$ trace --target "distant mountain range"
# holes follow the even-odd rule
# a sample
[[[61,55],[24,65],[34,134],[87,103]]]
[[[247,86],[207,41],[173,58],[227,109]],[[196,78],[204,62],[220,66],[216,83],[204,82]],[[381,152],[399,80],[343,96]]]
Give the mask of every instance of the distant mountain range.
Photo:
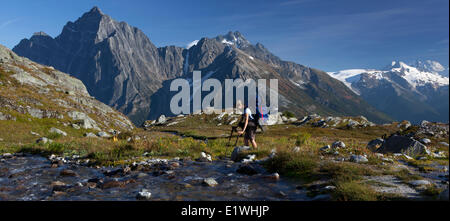
[[[366,69],[352,69],[335,72],[329,72],[329,75],[341,81],[356,93],[360,95],[369,103],[378,109],[398,120],[406,119],[417,123],[422,120],[448,122],[449,116],[449,87],[448,68],[443,67],[439,62],[429,60],[425,61],[420,60],[411,65],[408,65],[400,61],[394,61],[382,70]]]
[[[169,90],[170,82],[176,78],[191,78],[193,70],[200,70],[203,74],[223,81],[225,78],[262,79],[278,78],[279,82],[279,111],[288,110],[299,115],[314,113],[326,115],[346,115],[350,116],[363,115],[373,122],[385,122],[391,120],[387,115],[377,110],[339,81],[329,76],[326,72],[283,60],[274,55],[259,43],[252,45],[240,32],[232,32],[212,38],[205,37],[193,42],[186,48],[171,46],[157,48],[142,31],[123,22],[118,22],[95,7],[74,22],[67,22],[59,36],[53,38],[42,32],[35,33],[30,39],[24,39],[12,50],[19,55],[66,72],[83,81],[91,95],[124,113],[136,124],[141,124],[144,120],[157,118],[161,114],[171,115],[168,103],[173,94]]]

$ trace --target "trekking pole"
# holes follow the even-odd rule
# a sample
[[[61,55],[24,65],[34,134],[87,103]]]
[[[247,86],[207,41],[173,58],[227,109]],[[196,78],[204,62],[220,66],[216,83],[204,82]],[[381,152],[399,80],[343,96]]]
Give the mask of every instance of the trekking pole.
[[[237,127],[233,126],[232,127],[231,132],[229,137],[228,142],[226,146],[225,156],[226,155],[228,154],[228,147],[230,146],[230,142],[234,131],[236,130],[237,132]]]
[[[241,135],[238,135],[235,142],[234,146],[236,146],[239,138]]]

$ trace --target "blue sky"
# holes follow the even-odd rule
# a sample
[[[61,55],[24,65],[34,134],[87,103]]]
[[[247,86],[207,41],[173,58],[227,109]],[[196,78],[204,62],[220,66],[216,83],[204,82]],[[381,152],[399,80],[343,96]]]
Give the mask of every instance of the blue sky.
[[[30,37],[34,32],[43,31],[55,38],[68,21],[74,21],[94,6],[98,6],[102,11],[117,20],[126,22],[142,30],[156,46],[172,45],[183,46],[194,40],[226,33],[230,30],[238,30],[252,43],[260,42],[275,54],[283,59],[328,71],[332,71],[351,68],[380,68],[395,60],[410,62],[420,59],[429,59],[436,60],[448,67],[449,53],[449,0],[443,0],[322,0],[293,0],[279,1],[243,0],[237,1],[193,0],[189,1],[177,0],[154,1],[142,0],[111,0],[107,1],[93,0],[82,0],[74,1],[52,0],[31,1],[18,0],[12,1],[0,0],[2,6],[0,10],[0,43],[10,48],[14,47],[21,39]]]

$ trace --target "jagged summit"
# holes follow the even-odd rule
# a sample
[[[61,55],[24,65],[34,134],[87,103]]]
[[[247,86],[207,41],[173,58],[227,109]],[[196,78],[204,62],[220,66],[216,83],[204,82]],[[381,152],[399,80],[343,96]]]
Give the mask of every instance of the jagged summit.
[[[96,6],[95,6],[87,13],[94,14],[98,14],[103,15],[103,12]]]
[[[242,48],[246,47],[250,45],[250,42],[238,31],[234,31],[236,32],[229,31],[228,33],[224,35],[220,35],[215,38],[217,40],[222,43],[229,45],[234,45],[238,48]]]
[[[42,31],[37,32],[33,33],[33,36],[46,36],[50,37],[48,34]]]
[[[70,74],[82,80],[91,95],[127,115],[135,124],[141,124],[144,120],[157,118],[160,114],[171,115],[167,103],[171,96],[169,86],[172,80],[180,77],[187,78],[195,70],[199,70],[207,77],[213,77],[220,80],[239,77],[243,79],[279,79],[281,110],[286,109],[299,114],[305,114],[313,112],[326,115],[340,114],[347,115],[364,115],[376,122],[384,122],[389,118],[366,103],[349,89],[322,71],[280,59],[260,44],[253,45],[238,31],[233,31],[211,38],[203,38],[188,45],[188,49],[179,47],[165,47],[157,48],[142,31],[123,22],[118,22],[95,7],[75,21],[67,23],[60,35],[53,39],[27,39],[20,42],[13,50],[20,55]]]

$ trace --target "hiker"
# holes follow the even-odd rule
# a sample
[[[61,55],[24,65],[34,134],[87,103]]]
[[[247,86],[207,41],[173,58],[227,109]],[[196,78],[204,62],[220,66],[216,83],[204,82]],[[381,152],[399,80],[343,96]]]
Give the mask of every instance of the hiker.
[[[248,106],[247,105],[244,109],[244,113],[242,116],[241,120],[241,125],[242,131],[237,132],[240,135],[244,134],[244,144],[249,147],[249,141],[250,141],[252,145],[256,150],[257,146],[255,139],[256,132],[257,128],[257,124],[254,122],[255,120],[254,116],[252,116],[252,112]]]

